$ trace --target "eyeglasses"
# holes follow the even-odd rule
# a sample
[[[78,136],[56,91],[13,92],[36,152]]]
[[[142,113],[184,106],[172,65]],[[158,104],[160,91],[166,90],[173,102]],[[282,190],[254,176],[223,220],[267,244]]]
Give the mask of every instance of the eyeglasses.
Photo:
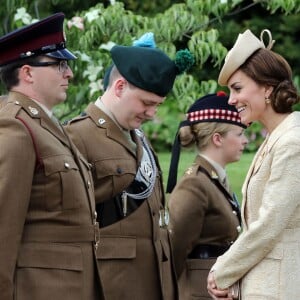
[[[58,67],[58,69],[60,73],[63,73],[67,71],[69,67],[68,62],[65,60],[61,60],[59,61],[37,62],[32,62],[29,64],[30,66],[39,67],[45,67],[55,65],[59,66]]]

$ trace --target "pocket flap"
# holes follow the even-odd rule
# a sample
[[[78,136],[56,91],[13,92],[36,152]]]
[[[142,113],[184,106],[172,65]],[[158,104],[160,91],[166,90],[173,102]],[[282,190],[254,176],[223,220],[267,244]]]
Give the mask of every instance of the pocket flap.
[[[133,164],[131,159],[122,158],[122,157],[120,158],[116,158],[101,160],[95,162],[95,166],[97,178],[101,178],[113,175],[118,176],[120,176],[126,174],[132,174],[134,177],[136,173],[136,168],[135,164]]]
[[[48,176],[54,173],[67,171],[71,169],[76,170],[78,170],[78,167],[75,162],[73,158],[73,157],[65,155],[56,155],[58,156],[54,156],[48,157],[43,159],[44,168],[45,170],[45,175]]]
[[[76,246],[73,246],[57,244],[52,243],[50,244],[26,243],[21,246],[19,254],[17,263],[18,267],[29,267],[44,268],[59,269],[79,271],[83,271],[82,258],[82,253],[80,247]]]
[[[107,236],[101,235],[100,240],[100,244],[97,250],[97,258],[100,259],[132,259],[136,257],[136,237],[132,236]]]

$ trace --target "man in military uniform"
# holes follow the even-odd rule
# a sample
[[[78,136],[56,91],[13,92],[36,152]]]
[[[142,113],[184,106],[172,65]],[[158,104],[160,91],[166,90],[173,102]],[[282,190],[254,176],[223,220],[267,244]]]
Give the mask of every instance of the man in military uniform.
[[[142,123],[153,118],[159,105],[163,103],[164,99],[172,87],[176,76],[179,72],[177,65],[163,52],[157,48],[126,46],[114,46],[111,51],[113,63],[107,88],[103,95],[94,103],[90,103],[82,115],[70,121],[66,127],[71,137],[88,162],[92,164],[97,208],[100,224],[101,246],[98,250],[97,255],[105,297],[110,300],[130,300],[134,299],[149,300],[172,300],[177,298],[177,287],[174,272],[168,232],[165,227],[165,201],[162,183],[161,171],[156,156],[140,128]],[[186,56],[185,67],[193,61],[188,51],[184,50],[177,55]]]
[[[0,66],[1,78],[8,91],[5,105],[0,111],[0,174],[1,178],[0,183],[0,296],[1,300],[10,300],[14,299],[33,300],[49,299],[62,300],[103,299],[95,256],[95,251],[99,242],[99,231],[96,219],[93,183],[88,164],[68,138],[58,123],[52,120],[52,109],[54,105],[65,101],[69,80],[74,76],[67,61],[76,57],[66,49],[63,31],[64,14],[58,13],[38,22],[12,32],[0,38]]]

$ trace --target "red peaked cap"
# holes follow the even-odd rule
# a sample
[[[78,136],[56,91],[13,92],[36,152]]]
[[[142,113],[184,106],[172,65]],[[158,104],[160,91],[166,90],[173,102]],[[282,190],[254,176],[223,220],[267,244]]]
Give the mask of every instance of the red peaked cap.
[[[46,55],[54,58],[67,60],[76,58],[70,51],[66,49],[65,38],[63,28],[63,24],[65,15],[62,13],[57,13],[37,22],[13,31],[0,38],[0,66],[26,58],[41,55]]]

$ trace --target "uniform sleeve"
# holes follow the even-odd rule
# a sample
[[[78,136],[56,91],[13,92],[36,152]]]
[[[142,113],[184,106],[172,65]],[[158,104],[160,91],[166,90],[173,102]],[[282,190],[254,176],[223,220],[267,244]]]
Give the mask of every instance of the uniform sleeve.
[[[183,270],[184,264],[187,256],[199,239],[199,232],[201,232],[204,216],[208,206],[207,195],[200,178],[203,176],[191,175],[185,175],[177,185],[171,194],[168,203],[170,219],[169,225],[169,229],[171,236],[172,245],[174,253],[174,258],[176,271],[179,276]]]
[[[0,290],[1,300],[13,300],[13,289],[14,273],[16,266],[17,257],[30,198],[31,188],[35,164],[35,155],[32,140],[27,130],[21,122],[17,120],[6,119],[2,117],[0,120],[0,210],[0,239],[1,243],[0,252]]]
[[[214,266],[216,283],[219,288],[227,288],[243,277],[246,273],[258,263],[274,248],[285,228],[288,228],[289,222],[294,219],[293,215],[296,208],[300,203],[299,168],[294,166],[300,166],[300,143],[299,139],[288,137],[281,138],[274,146],[270,155],[272,155],[271,161],[269,178],[265,185],[262,199],[254,199],[252,200],[262,202],[258,212],[258,218],[250,224],[246,230],[242,233],[238,239],[224,255],[219,258]]]

